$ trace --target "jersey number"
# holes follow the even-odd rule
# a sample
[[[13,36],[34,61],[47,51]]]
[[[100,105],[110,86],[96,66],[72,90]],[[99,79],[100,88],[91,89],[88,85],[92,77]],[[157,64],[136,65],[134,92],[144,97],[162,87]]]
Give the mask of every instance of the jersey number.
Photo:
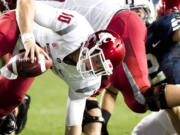
[[[148,65],[149,74],[149,78],[151,82],[152,85],[154,85],[166,79],[166,77],[164,73],[162,72],[164,71],[158,71],[159,69],[159,64],[157,58],[152,54],[147,54],[147,57],[148,63],[149,61],[151,66]],[[156,76],[152,78],[150,78],[150,75],[154,73],[156,73]]]
[[[62,13],[58,18],[58,20],[69,24],[71,20],[74,16],[73,15],[62,12]]]

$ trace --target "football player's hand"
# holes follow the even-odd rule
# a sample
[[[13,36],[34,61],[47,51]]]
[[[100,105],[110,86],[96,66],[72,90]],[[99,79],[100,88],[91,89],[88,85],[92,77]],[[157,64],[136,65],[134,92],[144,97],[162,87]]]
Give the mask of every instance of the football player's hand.
[[[32,63],[34,63],[35,55],[38,59],[39,62],[40,60],[40,54],[43,54],[47,60],[48,58],[49,60],[49,57],[47,53],[40,47],[34,42],[30,40],[24,43],[25,51],[26,51],[25,54],[24,58],[27,59],[28,57],[29,56],[31,60]]]

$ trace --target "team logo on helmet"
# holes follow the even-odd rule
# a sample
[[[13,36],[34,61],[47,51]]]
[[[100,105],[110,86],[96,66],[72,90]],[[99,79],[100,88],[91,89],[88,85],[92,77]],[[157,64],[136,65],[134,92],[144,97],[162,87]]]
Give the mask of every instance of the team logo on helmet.
[[[100,40],[99,41],[99,45],[102,45],[102,43],[107,43],[111,41],[114,43],[115,43],[115,39],[116,40],[114,36],[111,34],[106,32],[102,32],[101,34],[100,32],[98,36]]]

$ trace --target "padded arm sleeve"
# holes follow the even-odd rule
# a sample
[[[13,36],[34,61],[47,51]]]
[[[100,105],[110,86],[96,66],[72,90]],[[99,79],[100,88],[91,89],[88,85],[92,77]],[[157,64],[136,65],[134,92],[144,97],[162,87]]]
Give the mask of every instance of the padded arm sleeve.
[[[66,126],[70,126],[81,125],[82,123],[83,116],[86,100],[86,98],[77,99],[73,99],[69,97],[68,98],[67,106],[66,119]]]

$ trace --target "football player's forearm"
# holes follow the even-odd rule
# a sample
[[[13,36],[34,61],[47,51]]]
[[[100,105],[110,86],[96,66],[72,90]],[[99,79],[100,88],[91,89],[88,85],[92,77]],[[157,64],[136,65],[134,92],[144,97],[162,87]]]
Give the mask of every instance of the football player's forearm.
[[[106,90],[103,94],[102,98],[101,99],[101,108],[106,110],[107,111],[112,114],[113,113],[116,100],[118,94],[118,90],[111,86],[110,87],[106,89]]]
[[[28,33],[32,33],[33,29],[33,23],[35,12],[35,5],[34,0],[17,0],[17,6],[16,13],[17,21],[21,34]]]
[[[168,84],[169,85],[166,85],[165,95],[167,102],[168,106],[171,107],[179,106],[180,104],[180,97],[179,99],[180,95],[180,87],[176,85],[172,85]]]
[[[180,43],[180,28],[178,29],[173,33],[172,40],[175,42]]]

